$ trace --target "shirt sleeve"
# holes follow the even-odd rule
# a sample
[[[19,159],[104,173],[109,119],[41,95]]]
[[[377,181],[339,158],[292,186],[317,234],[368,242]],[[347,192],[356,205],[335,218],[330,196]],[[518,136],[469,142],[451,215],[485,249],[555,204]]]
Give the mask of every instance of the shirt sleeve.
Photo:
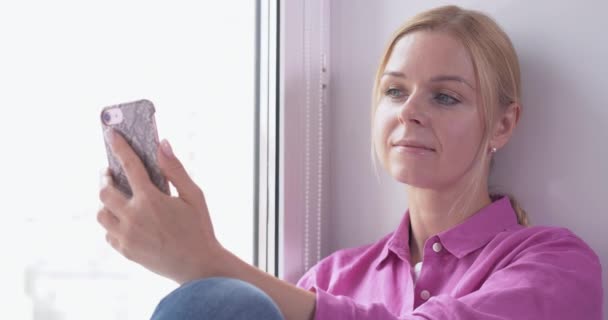
[[[556,320],[577,319],[602,320],[602,310],[603,296],[601,276],[601,267],[598,256],[581,240],[575,235],[562,235],[549,239],[544,239],[538,243],[529,243],[527,248],[519,253],[508,266],[491,274],[479,289],[458,298],[447,295],[434,296],[409,314],[401,315],[393,315],[381,304],[363,305],[347,297],[332,295],[312,285],[313,280],[314,276],[308,276],[300,285],[311,285],[316,295],[315,320],[336,319],[385,320],[433,320],[446,319],[465,320],[549,319]]]

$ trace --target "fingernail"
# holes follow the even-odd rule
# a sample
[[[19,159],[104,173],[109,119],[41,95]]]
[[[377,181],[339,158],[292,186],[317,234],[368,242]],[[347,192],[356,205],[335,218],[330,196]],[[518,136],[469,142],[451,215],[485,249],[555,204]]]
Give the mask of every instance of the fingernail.
[[[104,135],[106,140],[109,145],[112,145],[113,141],[113,135],[114,137],[113,129],[111,128],[109,128],[104,131]]]
[[[174,154],[171,147],[169,143],[166,139],[163,139],[160,144],[161,148],[161,150],[164,154],[165,156],[169,158],[173,158],[174,156]]]

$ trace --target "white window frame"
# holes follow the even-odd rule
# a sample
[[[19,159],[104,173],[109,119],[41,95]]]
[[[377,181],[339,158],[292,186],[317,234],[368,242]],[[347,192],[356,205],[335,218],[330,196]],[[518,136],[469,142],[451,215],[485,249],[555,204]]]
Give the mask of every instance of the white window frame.
[[[275,258],[277,253],[276,246],[276,194],[277,168],[276,153],[278,144],[277,125],[278,94],[277,90],[278,46],[278,0],[258,0],[256,8],[256,25],[258,29],[256,33],[256,53],[258,62],[256,68],[257,79],[256,86],[256,101],[257,105],[256,120],[256,151],[255,198],[257,211],[255,214],[254,223],[257,227],[255,231],[254,264],[263,270],[276,275]]]
[[[323,257],[322,245],[329,195],[329,182],[327,177],[329,149],[325,140],[329,118],[329,110],[327,106],[327,94],[329,87],[329,26],[329,0],[267,0],[258,2],[259,31],[259,117],[258,192],[257,237],[256,264],[265,271],[293,283],[309,268]]]

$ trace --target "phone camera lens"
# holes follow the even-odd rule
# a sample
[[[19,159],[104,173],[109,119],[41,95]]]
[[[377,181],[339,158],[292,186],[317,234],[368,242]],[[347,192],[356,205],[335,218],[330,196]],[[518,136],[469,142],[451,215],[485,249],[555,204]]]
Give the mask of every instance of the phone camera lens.
[[[104,113],[103,111],[102,120],[103,120],[105,124],[109,124],[112,118],[112,117],[109,111],[105,111]]]

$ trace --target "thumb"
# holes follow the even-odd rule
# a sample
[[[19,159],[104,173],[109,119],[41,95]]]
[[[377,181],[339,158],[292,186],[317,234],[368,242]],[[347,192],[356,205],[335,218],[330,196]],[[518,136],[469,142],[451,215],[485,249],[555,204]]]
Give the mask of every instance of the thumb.
[[[175,155],[169,143],[166,139],[163,139],[160,144],[160,150],[158,158],[159,160],[159,166],[163,174],[175,187],[180,197],[187,202],[192,204],[200,202],[202,193],[199,187],[194,182],[188,174],[180,161]]]

